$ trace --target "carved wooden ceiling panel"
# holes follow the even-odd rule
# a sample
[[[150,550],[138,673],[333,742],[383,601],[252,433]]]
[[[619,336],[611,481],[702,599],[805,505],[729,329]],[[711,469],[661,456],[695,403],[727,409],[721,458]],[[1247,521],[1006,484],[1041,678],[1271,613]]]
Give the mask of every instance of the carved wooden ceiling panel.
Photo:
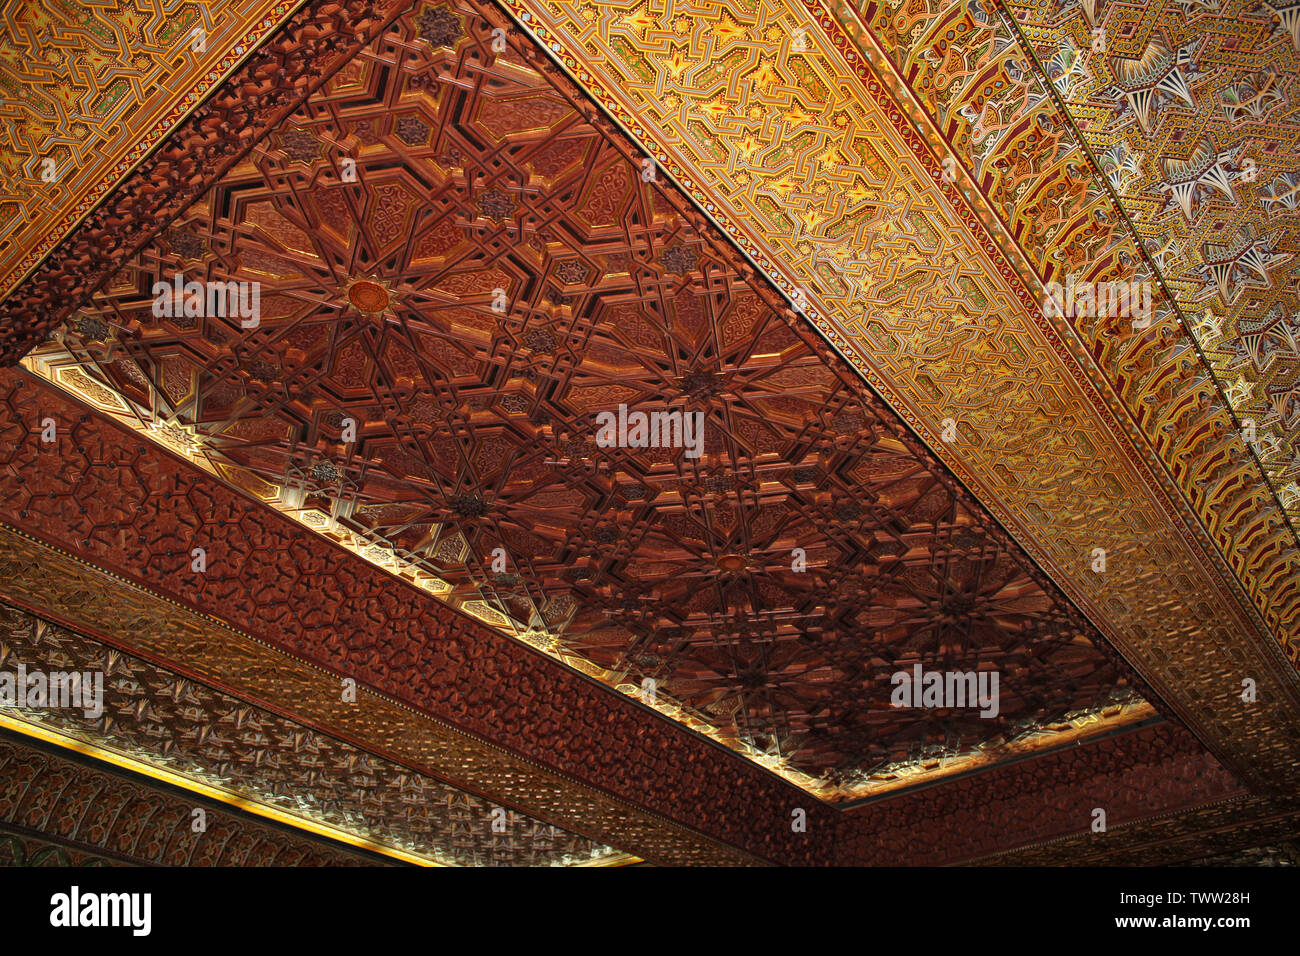
[[[995,514],[1184,720],[1257,787],[1300,773],[1294,742],[1300,738],[1300,640],[1300,555],[1294,532],[1233,410],[1176,312],[1161,297],[1146,328],[1134,328],[1126,315],[1057,317],[1044,309],[1044,284],[1056,280],[1154,282],[1151,269],[1124,233],[1121,210],[1107,204],[1104,176],[1088,174],[1080,150],[1047,116],[1028,63],[1014,63],[1014,40],[987,5],[952,6],[941,18],[923,2],[893,8],[797,0],[739,6],[692,0],[669,0],[657,7],[561,0],[506,3],[521,22],[654,156]],[[1023,108],[1026,119],[982,135],[979,106],[955,95],[985,88],[1012,114]],[[1271,690],[1250,703],[1240,699],[1243,679],[1266,681]],[[1121,573],[1099,573],[1089,562],[1104,547]],[[943,437],[947,421],[958,424],[956,440]]]
[[[62,337],[30,357],[29,367],[309,525],[487,623],[651,704],[826,798],[843,799],[986,764],[1152,715],[1131,678],[1085,620],[883,402],[771,290],[673,186],[570,85],[537,69],[538,53],[521,34],[502,35],[470,5],[419,4],[390,27],[110,280]],[[890,675],[919,663],[927,670],[982,670],[1001,674],[1000,713],[892,708]],[[696,458],[685,448],[601,447],[596,416],[618,408],[703,414],[703,443]],[[155,284],[187,280],[259,283],[260,319],[155,314]]]

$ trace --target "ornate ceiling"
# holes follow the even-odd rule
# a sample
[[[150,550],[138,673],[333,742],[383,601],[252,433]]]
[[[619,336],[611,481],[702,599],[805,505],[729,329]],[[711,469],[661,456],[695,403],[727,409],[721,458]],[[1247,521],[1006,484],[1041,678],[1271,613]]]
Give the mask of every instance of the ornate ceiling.
[[[1265,6],[1246,16],[1237,4],[1212,11],[1204,3],[1188,18],[1186,4],[1020,6],[985,3],[926,5],[838,7],[836,17],[861,43],[887,58],[1003,222],[1041,279],[1137,277],[1155,286],[1159,334],[1165,338],[1182,390],[1166,374],[1139,375],[1130,355],[1108,376],[1210,528],[1242,552],[1278,555],[1295,547],[1279,516],[1300,517],[1290,441],[1297,425],[1290,410],[1293,366],[1283,313],[1291,258],[1282,214],[1267,215],[1270,177],[1289,167],[1286,84],[1293,82],[1295,50]],[[1219,530],[1222,489],[1253,487],[1260,464],[1274,485],[1252,498],[1249,521],[1268,527],[1268,539]],[[1122,323],[1083,321],[1076,328],[1107,367],[1105,338],[1123,334]],[[1165,392],[1181,391],[1189,397],[1169,404],[1169,414],[1153,415]],[[1267,74],[1277,78],[1257,99],[1244,90]],[[1213,439],[1217,459],[1206,443],[1187,444],[1198,431]],[[1232,105],[1242,96],[1259,122],[1242,123],[1248,111]],[[1245,318],[1247,308],[1277,314],[1267,321]],[[1238,446],[1229,459],[1221,453],[1222,437]],[[1261,111],[1265,100],[1274,106],[1267,119]]]
[[[33,352],[28,364],[93,401],[98,383],[130,404],[142,430],[204,461],[217,474],[394,571],[414,576],[434,595],[616,687],[656,682],[655,704],[829,799],[865,795],[938,759],[959,771],[1006,754],[1003,747],[1151,714],[1091,642],[1081,619],[894,417],[814,335],[774,309],[775,296],[731,265],[725,245],[669,186],[644,182],[632,147],[584,121],[577,103],[512,52],[491,56],[491,25],[427,8],[400,18],[383,41],[408,51],[394,68],[381,48],[361,53],[154,244],[119,269],[94,308],[81,311],[64,343]],[[920,663],[924,669],[997,670],[1003,683],[1000,713],[992,719],[891,708],[891,674]],[[599,450],[595,414],[621,405],[703,413],[703,454],[655,448]],[[204,281],[259,281],[261,324],[244,331],[239,318],[156,320],[153,287],[179,273]],[[339,180],[342,159],[355,159],[355,184]]]
[[[303,5],[188,119],[145,103],[159,147],[68,237],[0,304],[0,339],[30,374],[5,373],[3,554],[10,658],[106,661],[119,680],[106,723],[45,714],[21,726],[261,808],[311,832],[419,863],[887,862],[906,844],[927,862],[1016,861],[1015,846],[1058,860],[1103,852],[1074,840],[1100,800],[1128,830],[1109,858],[1164,840],[1170,860],[1195,857],[1202,833],[1240,814],[1242,843],[1285,840],[1296,816],[1274,796],[1300,775],[1300,590],[1288,484],[1285,321],[1270,321],[1232,347],[1205,330],[1206,299],[1219,295],[1228,331],[1284,301],[1285,213],[1262,217],[1226,201],[1288,171],[1260,122],[1256,180],[1196,158],[1212,140],[1217,164],[1248,115],[1281,129],[1289,77],[1243,95],[1263,29],[1200,35],[1170,8],[795,4],[387,2]],[[1068,279],[1158,282],[1154,323],[1045,315],[1043,285]],[[1000,675],[999,713],[891,707],[891,674],[916,667]],[[699,448],[605,447],[597,416],[619,408],[701,415]],[[258,284],[257,321],[159,307],[174,277]],[[1223,119],[1194,108],[1212,89],[1245,114]],[[476,825],[497,806],[512,819],[509,839]],[[365,707],[337,702],[337,677],[356,678]],[[1112,39],[1104,52],[1078,52],[1098,25]],[[1287,73],[1294,47],[1273,42],[1265,51]],[[1211,251],[1175,262],[1164,242]]]
[[[1001,521],[1197,732],[1230,737],[1241,754],[1267,747],[1291,764],[1297,724],[1295,664],[1281,662],[1276,647],[1295,657],[1297,559],[1294,536],[1240,435],[1168,312],[1158,311],[1150,329],[1132,330],[1127,319],[1073,321],[1043,313],[1043,280],[1017,237],[1027,226],[1008,222],[951,154],[953,147],[913,86],[916,72],[896,73],[888,30],[867,31],[850,8],[836,7],[846,26],[820,4],[759,6],[743,16],[713,7],[670,6],[663,12],[587,17],[581,4],[550,3],[518,10],[530,28],[615,115],[650,142],[652,152],[807,315]],[[1086,263],[1089,279],[1128,274],[1091,213],[1053,234],[1054,252],[1072,271]],[[1241,673],[1264,674],[1277,709],[1239,707]],[[1089,558],[1101,546],[1123,573],[1094,573]],[[1065,168],[1065,160],[1044,167],[1042,203]],[[935,23],[920,7],[902,25],[919,31]],[[957,423],[957,441],[942,441],[945,421]],[[1172,662],[1180,677],[1163,683]]]
[[[50,708],[4,718],[29,732],[37,727],[61,742],[73,741],[164,778],[181,777],[187,786],[202,791],[212,787],[232,802],[292,820],[300,827],[324,829],[330,835],[406,861],[455,865],[560,865],[626,862],[626,858],[603,846],[492,804],[474,795],[375,757],[349,744],[255,707],[12,607],[0,606],[0,665],[6,669],[56,667],[62,671],[102,673],[105,686],[102,715],[89,718],[81,711]],[[491,827],[495,815],[501,834]]]
[[[90,3],[67,0],[6,0],[0,7],[0,175],[0,294],[7,293],[86,216],[127,173],[297,6],[302,0],[212,0],[208,2],[165,3],[160,0],[100,0]]]
[[[1214,372],[1239,419],[1254,421],[1258,437],[1255,449],[1294,524],[1300,517],[1300,343],[1300,301],[1296,299],[1297,179],[1295,156],[1300,137],[1296,113],[1300,36],[1295,5],[1210,0],[1206,2],[1142,4],[1007,5],[1040,66],[1046,70],[1072,124],[1101,171]]]

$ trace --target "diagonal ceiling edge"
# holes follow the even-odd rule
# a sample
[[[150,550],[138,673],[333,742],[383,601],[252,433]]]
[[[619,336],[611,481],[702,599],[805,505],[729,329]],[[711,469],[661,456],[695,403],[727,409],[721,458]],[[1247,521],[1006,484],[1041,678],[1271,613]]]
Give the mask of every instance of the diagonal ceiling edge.
[[[1066,119],[1127,228],[1139,238],[1137,252],[1149,261],[1239,422],[1250,422],[1257,435],[1250,445],[1294,525],[1300,522],[1300,462],[1296,449],[1296,407],[1295,186],[1299,175],[1294,149],[1300,129],[1295,122],[1296,66],[1300,48],[1295,5],[1234,2],[1156,3],[1139,8],[1105,5],[1002,4],[1002,16],[1046,83],[1058,113]]]
[[[165,140],[154,140],[155,148],[145,158],[133,157],[112,195],[99,195],[99,204],[81,217],[74,229],[47,251],[26,277],[0,300],[0,364],[11,365],[105,281],[127,254],[161,232],[174,217],[197,197],[212,178],[237,163],[266,132],[292,113],[312,91],[319,88],[380,30],[410,5],[406,0],[347,0],[341,3],[305,3],[282,22],[232,70],[244,87],[237,91],[209,87],[206,100],[169,129]],[[234,128],[242,132],[236,139],[225,135]]]
[[[1179,86],[1180,67],[1204,81],[1181,53],[1177,63],[1162,54],[1158,38],[1146,50],[1159,92],[1152,100],[1112,85],[1096,92],[1078,122],[1061,97],[1092,77],[1084,61],[1120,52],[1135,54],[1151,31],[1119,17],[1123,31],[1102,54],[1076,45],[1088,10],[1074,6],[1059,27],[1046,28],[1024,7],[1016,7],[1024,29],[1002,3],[944,4],[893,16],[885,5],[838,3],[833,14],[869,58],[884,57],[890,71],[909,78],[905,87],[942,137],[942,146],[978,183],[979,193],[1017,244],[1035,279],[1060,282],[1102,282],[1125,275],[1152,288],[1154,317],[1141,336],[1126,332],[1125,323],[1078,315],[1073,325],[1148,439],[1152,441],[1232,565],[1255,564],[1260,581],[1275,576],[1259,558],[1278,559],[1276,533],[1281,514],[1295,522],[1295,489],[1285,484],[1285,416],[1254,406],[1236,376],[1241,362],[1224,366],[1219,355],[1226,349],[1240,359],[1241,343],[1224,338],[1225,323],[1199,302],[1211,285],[1237,305],[1259,302],[1240,289],[1262,282],[1279,295],[1284,287],[1267,276],[1286,259],[1271,252],[1274,241],[1237,242],[1232,267],[1222,277],[1196,283],[1198,301],[1175,298],[1188,290],[1187,270],[1176,238],[1165,235],[1171,211],[1182,203],[1222,209],[1204,195],[1216,188],[1231,194],[1234,179],[1253,183],[1256,173],[1229,172],[1226,153],[1187,191],[1160,182],[1160,203],[1122,201],[1116,188],[1141,179],[1142,156],[1116,141],[1099,108],[1106,98],[1133,131],[1133,102],[1144,120]],[[1177,359],[1185,388],[1167,400],[1152,396],[1168,360],[1142,375],[1121,340],[1141,341],[1147,336],[1163,338],[1162,352]],[[1259,482],[1256,469],[1270,486],[1245,515],[1222,498],[1224,489],[1248,497]],[[1279,352],[1269,335],[1285,337],[1274,316],[1251,346],[1252,355]],[[1086,236],[1099,252],[1080,256],[1077,235]],[[1230,445],[1234,460],[1228,476],[1220,450]],[[1044,55],[1032,51],[1024,30],[1031,30]],[[1250,62],[1246,49],[1238,49],[1236,68]],[[1285,356],[1278,356],[1271,371],[1286,373]],[[1089,40],[1105,48],[1098,25]],[[1182,273],[1174,284],[1163,273],[1176,268]],[[978,68],[971,68],[970,47],[979,52]],[[1161,19],[1160,4],[1143,15]],[[1284,406],[1285,388],[1270,392]]]

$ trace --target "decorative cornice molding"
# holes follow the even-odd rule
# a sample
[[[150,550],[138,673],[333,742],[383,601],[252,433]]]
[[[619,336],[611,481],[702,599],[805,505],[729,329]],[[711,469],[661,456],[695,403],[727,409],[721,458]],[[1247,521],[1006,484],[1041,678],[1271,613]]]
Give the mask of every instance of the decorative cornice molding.
[[[630,862],[627,856],[563,830],[501,807],[272,713],[16,607],[0,603],[0,669],[10,674],[25,665],[27,673],[99,674],[97,713],[61,706],[0,711],[0,726],[243,809],[278,822],[402,861],[430,865],[614,865]]]
[[[193,823],[196,804],[166,789],[33,745],[8,731],[0,731],[0,833],[9,832],[138,865],[196,866],[337,866],[374,865],[380,858],[354,853],[340,845],[328,844],[210,806],[204,806],[205,829],[196,833]]]
[[[1184,864],[1300,836],[1300,801],[1295,798],[1263,798],[1244,795],[1117,826],[1103,834],[1074,835],[967,861],[966,865],[991,866],[1163,866]]]

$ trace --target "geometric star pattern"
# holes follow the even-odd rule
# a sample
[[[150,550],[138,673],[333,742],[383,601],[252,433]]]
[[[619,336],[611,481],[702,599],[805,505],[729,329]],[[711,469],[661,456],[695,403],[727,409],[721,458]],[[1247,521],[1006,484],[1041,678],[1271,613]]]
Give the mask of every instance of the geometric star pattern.
[[[535,70],[517,53],[521,37],[496,50],[490,24],[465,8],[420,4],[347,66],[115,276],[61,337],[30,356],[29,365],[242,487],[476,617],[652,704],[828,799],[846,799],[988,763],[1151,714],[1132,677],[1050,582],[860,378],[787,308],[628,141],[594,118],[590,105]],[[890,675],[919,663],[926,669],[999,671],[1000,714],[892,708]],[[681,448],[600,448],[595,417],[619,407],[703,414],[703,445],[698,459]],[[156,316],[154,284],[185,280],[259,282],[260,321],[246,329],[237,316]]]

